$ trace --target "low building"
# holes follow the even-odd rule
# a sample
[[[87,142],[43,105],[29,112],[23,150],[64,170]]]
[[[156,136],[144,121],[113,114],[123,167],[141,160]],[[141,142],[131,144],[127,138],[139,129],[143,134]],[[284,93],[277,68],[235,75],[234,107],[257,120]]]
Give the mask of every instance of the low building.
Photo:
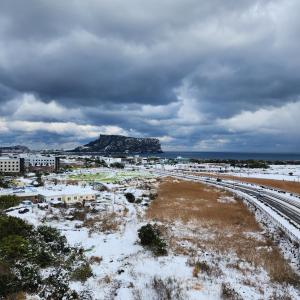
[[[88,201],[92,201],[96,200],[97,196],[100,193],[96,191],[89,187],[75,186],[61,186],[57,185],[52,187],[42,188],[39,189],[39,196],[40,200],[47,202],[52,202],[59,201],[64,202],[68,204],[72,203]]]
[[[95,190],[90,187],[77,186],[65,185],[52,185],[54,186],[33,187],[29,187],[8,189],[4,189],[0,190],[0,195],[14,195],[22,200],[29,200],[35,203],[45,202],[50,203],[60,202],[63,203],[70,204],[78,202],[82,203],[85,202],[95,201],[100,192]]]
[[[103,161],[107,164],[109,165],[115,163],[122,163],[122,158],[114,157],[110,157],[100,156],[99,159]]]
[[[17,174],[24,172],[24,159],[16,157],[0,157],[0,173],[12,175]]]
[[[29,200],[35,203],[39,202],[39,195],[38,188],[32,187],[20,187],[18,188],[0,189],[0,196],[7,195],[13,195],[17,197],[21,200]]]

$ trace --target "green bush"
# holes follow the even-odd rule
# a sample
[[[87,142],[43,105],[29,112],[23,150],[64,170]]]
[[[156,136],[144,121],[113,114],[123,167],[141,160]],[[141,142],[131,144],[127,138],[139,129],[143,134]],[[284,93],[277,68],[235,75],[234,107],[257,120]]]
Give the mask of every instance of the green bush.
[[[138,235],[140,239],[141,245],[148,247],[149,247],[152,252],[156,255],[166,255],[167,253],[166,246],[167,246],[165,241],[160,237],[160,232],[157,226],[158,225],[154,225],[149,224],[142,226],[138,231]]]
[[[58,230],[54,228],[44,225],[40,225],[42,226],[38,226],[37,231],[37,232],[43,236],[43,238],[47,243],[55,241],[60,237],[60,234]]]
[[[16,287],[20,286],[20,289],[24,290],[30,293],[32,293],[36,292],[39,286],[42,282],[42,280],[39,273],[39,268],[38,266],[25,261],[26,262],[20,262],[16,264],[17,269],[18,267],[19,273],[18,284]]]
[[[131,193],[127,192],[129,193],[125,193],[125,196],[128,202],[130,203],[134,203],[135,201],[135,196]]]
[[[9,216],[4,215],[0,215],[0,240],[4,237],[6,237],[10,235],[15,235],[24,236],[22,237],[30,236],[33,227],[21,219]]]
[[[150,193],[149,197],[151,201],[152,200],[155,200],[158,196],[158,194],[156,193]]]
[[[56,273],[52,274],[47,278],[45,280],[43,283],[43,288],[39,295],[42,299],[48,300],[59,299],[72,300],[79,299],[79,298],[78,294],[74,291],[70,290],[69,286],[68,285],[68,278],[65,273],[61,270],[59,269]]]
[[[9,262],[26,257],[29,251],[29,246],[28,241],[24,238],[20,236],[16,235],[9,235],[9,236],[2,238],[0,245],[0,257],[2,257]]]
[[[75,281],[79,281],[84,282],[90,277],[93,275],[90,265],[87,262],[83,264],[75,269],[71,275],[71,279]]]
[[[47,267],[51,265],[55,262],[55,258],[50,251],[47,251],[48,249],[41,248],[43,249],[39,249],[39,251],[37,251],[33,259],[37,265],[38,264],[41,268],[43,268]]]
[[[78,280],[84,280],[92,275],[90,266],[87,263],[83,253],[80,249],[69,247],[64,236],[62,236],[58,230],[47,226],[40,226],[36,229],[22,220],[18,218],[5,215],[0,215],[0,299],[14,299],[14,295],[20,292],[31,293],[36,293],[40,291],[43,295],[42,299],[79,299],[79,296],[68,287],[68,282],[71,275]],[[42,269],[51,266],[60,271],[54,274],[51,274],[42,279],[40,275]],[[81,266],[73,271],[76,264]]]
[[[8,208],[16,206],[20,204],[21,202],[21,200],[17,197],[14,195],[2,195],[4,196],[0,196],[0,209],[8,209]]]
[[[157,237],[160,234],[159,231],[155,225],[148,224],[146,225],[141,227],[138,231],[138,235],[140,239],[142,245],[146,246],[150,246]]]
[[[117,162],[113,163],[111,163],[110,166],[112,168],[124,169],[124,167],[125,167],[123,163]]]
[[[62,236],[58,230],[54,228],[48,226],[42,225],[43,226],[38,226],[37,231],[42,237],[44,241],[48,244],[52,251],[57,252],[68,252],[67,242],[65,236]]]
[[[2,299],[1,296],[3,296],[17,292],[19,289],[20,288],[17,283],[17,279],[16,275],[12,272],[9,266],[5,263],[0,261],[0,299]]]

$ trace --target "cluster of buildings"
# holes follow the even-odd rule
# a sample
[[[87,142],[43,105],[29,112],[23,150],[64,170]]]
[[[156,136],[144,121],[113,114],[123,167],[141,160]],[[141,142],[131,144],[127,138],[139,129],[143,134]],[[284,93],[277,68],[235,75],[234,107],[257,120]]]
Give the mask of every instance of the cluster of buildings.
[[[44,171],[58,171],[60,166],[59,157],[31,154],[20,154],[18,155],[9,155],[0,157],[0,173],[4,174],[13,175],[21,174],[25,172]]]
[[[153,158],[140,157],[139,155],[122,157],[100,156],[81,156],[71,155],[73,156],[69,156],[61,158],[60,163],[61,166],[82,167],[86,166],[85,165],[85,159],[90,159],[90,162],[89,160],[91,166],[95,166],[97,161],[101,161],[106,163],[108,167],[109,166],[113,164],[118,163],[125,165],[130,164],[141,164],[145,165],[153,160]]]

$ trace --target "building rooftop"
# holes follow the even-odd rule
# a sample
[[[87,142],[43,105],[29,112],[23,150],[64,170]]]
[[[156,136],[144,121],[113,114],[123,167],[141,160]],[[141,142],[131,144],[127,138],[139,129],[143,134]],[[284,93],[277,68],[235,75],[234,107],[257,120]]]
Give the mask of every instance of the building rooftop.
[[[66,195],[71,195],[75,194],[80,195],[92,194],[96,194],[99,192],[95,190],[94,190],[90,187],[77,186],[69,185],[50,185],[52,186],[40,187],[28,187],[20,188],[8,189],[4,189],[0,190],[0,195],[7,195],[28,196],[41,195],[47,197],[51,196]]]
[[[6,160],[17,159],[19,158],[14,157],[4,156],[0,156],[0,160]]]
[[[40,195],[45,196],[67,195],[71,195],[76,194],[80,195],[93,194],[97,194],[98,192],[94,190],[90,187],[86,187],[69,185],[56,185],[58,186],[41,187],[37,188]]]

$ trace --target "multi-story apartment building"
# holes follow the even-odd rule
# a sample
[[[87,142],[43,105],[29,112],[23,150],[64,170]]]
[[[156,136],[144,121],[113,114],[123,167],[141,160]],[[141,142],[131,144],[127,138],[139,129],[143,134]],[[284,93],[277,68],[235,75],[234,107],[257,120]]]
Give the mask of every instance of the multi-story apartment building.
[[[59,170],[59,157],[49,156],[37,155],[29,154],[23,156],[25,165],[25,168],[29,171],[35,171],[42,170],[55,171]]]
[[[9,174],[18,174],[23,172],[24,170],[24,160],[23,158],[11,157],[0,157],[0,173]]]
[[[15,174],[22,173],[26,171],[58,171],[60,166],[59,157],[28,154],[22,154],[17,157],[15,156],[4,156],[0,157],[0,173],[11,174]]]

